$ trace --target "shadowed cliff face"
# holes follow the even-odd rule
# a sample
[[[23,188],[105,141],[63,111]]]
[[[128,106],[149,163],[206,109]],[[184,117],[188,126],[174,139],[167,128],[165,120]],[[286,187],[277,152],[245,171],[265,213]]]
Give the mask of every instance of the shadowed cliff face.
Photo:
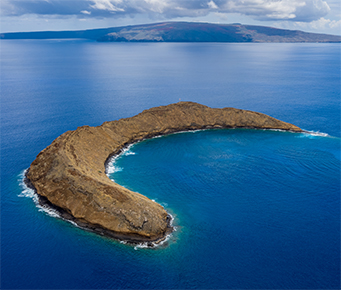
[[[210,128],[245,128],[278,129],[294,131],[301,131],[301,129],[291,124],[280,121],[266,115],[254,112],[230,108],[216,109],[190,102],[181,102],[166,106],[149,109],[133,117],[105,123],[97,127],[83,126],[74,131],[69,131],[63,134],[53,141],[51,145],[38,154],[37,158],[32,163],[27,174],[27,179],[31,186],[35,188],[42,201],[57,208],[65,218],[72,220],[81,226],[107,236],[132,242],[151,242],[160,240],[171,231],[170,220],[169,216],[162,206],[142,195],[131,191],[111,181],[105,173],[105,164],[109,157],[119,153],[122,148],[131,143],[147,138],[179,131]]]

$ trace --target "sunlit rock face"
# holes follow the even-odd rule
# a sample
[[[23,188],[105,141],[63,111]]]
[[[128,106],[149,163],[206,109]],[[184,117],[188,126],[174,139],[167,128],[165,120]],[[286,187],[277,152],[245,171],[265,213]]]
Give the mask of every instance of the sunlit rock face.
[[[36,190],[37,194],[41,197],[41,201],[57,209],[64,218],[72,220],[80,226],[103,235],[134,243],[145,242],[157,242],[161,240],[172,231],[169,215],[162,206],[142,195],[131,191],[115,183],[107,177],[105,168],[109,158],[118,153],[128,144],[156,136],[181,131],[214,128],[242,128],[275,129],[298,131],[303,131],[294,125],[280,121],[264,114],[231,108],[213,109],[206,106],[190,102],[181,102],[171,105],[152,108],[133,117],[104,123],[100,126],[96,127],[83,126],[74,131],[66,132],[53,141],[51,145],[39,153],[27,172],[27,183]]]

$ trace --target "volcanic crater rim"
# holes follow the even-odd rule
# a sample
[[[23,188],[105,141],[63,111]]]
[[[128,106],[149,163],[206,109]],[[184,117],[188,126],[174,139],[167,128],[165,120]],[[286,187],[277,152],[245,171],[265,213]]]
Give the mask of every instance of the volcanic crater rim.
[[[116,183],[107,176],[107,170],[108,164],[113,157],[118,155],[129,145],[155,137],[185,131],[226,128],[279,129],[284,131],[303,132],[299,127],[276,119],[261,113],[231,108],[213,109],[206,106],[191,102],[180,102],[174,104],[148,109],[133,117],[107,122],[97,127],[83,126],[73,131],[68,131],[57,138],[46,148],[40,152],[27,171],[25,181],[28,187],[33,188],[42,201],[59,210],[65,218],[71,220],[85,229],[116,239],[131,243],[146,243],[150,245],[161,242],[173,231],[172,220],[169,214],[161,205],[138,193],[131,191]]]

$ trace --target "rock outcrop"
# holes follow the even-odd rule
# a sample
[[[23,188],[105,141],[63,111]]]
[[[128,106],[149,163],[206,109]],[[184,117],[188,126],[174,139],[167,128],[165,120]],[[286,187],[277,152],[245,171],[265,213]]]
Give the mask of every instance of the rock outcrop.
[[[162,206],[142,195],[131,191],[115,183],[107,177],[105,167],[110,157],[118,153],[127,145],[144,139],[180,131],[213,128],[244,128],[277,129],[296,131],[303,131],[294,125],[280,121],[264,114],[231,108],[213,109],[206,106],[190,102],[181,102],[165,106],[151,108],[133,117],[104,123],[100,126],[96,127],[83,126],[74,131],[69,131],[63,134],[53,141],[51,145],[39,153],[31,165],[26,175],[28,184],[35,189],[41,201],[54,207],[66,218],[72,220],[82,227],[107,236],[135,243],[140,242],[157,242],[163,239],[172,229],[170,225],[170,217]]]

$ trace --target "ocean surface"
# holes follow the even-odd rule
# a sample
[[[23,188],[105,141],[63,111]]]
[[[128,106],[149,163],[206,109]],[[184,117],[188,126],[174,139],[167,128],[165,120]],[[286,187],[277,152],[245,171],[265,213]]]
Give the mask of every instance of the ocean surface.
[[[0,42],[1,60],[1,289],[211,289],[340,289],[340,44],[244,44],[200,43],[100,43],[83,40],[8,40]],[[302,133],[247,129],[209,130],[181,133],[148,140],[132,145],[109,164],[109,176],[115,181],[160,203],[173,215],[176,231],[160,246],[153,249],[121,243],[87,232],[60,218],[53,212],[37,206],[34,193],[23,185],[23,174],[38,153],[64,132],[83,125],[98,126],[104,122],[134,115],[148,108],[180,101],[195,101],[213,107],[232,107],[257,111],[294,124],[310,132]]]

